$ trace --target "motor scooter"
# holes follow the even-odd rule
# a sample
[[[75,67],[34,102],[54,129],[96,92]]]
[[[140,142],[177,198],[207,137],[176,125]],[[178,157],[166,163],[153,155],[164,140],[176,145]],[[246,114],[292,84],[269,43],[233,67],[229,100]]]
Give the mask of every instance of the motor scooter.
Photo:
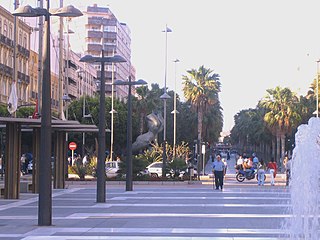
[[[236,180],[239,182],[243,182],[246,178],[247,180],[251,180],[255,178],[257,179],[255,180],[258,180],[257,169],[251,168],[252,169],[245,170],[241,169],[237,169],[236,176]],[[266,180],[266,175],[264,175],[264,180]]]

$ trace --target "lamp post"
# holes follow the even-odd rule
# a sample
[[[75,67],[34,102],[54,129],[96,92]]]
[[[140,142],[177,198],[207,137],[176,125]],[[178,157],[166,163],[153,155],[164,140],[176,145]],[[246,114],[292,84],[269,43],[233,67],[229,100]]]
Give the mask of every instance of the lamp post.
[[[83,102],[83,106],[82,111],[83,113],[82,118],[84,119],[93,117],[91,115],[91,114],[86,115],[86,97],[87,91],[84,90],[86,89],[85,85],[87,77],[86,76],[86,65],[84,62],[84,66],[83,68],[84,70],[79,69],[77,70],[78,76],[80,79],[82,83],[82,88]],[[85,154],[85,132],[83,132],[82,135],[82,155],[84,158]]]
[[[167,33],[172,31],[171,29],[167,27],[167,24],[166,27],[162,32],[165,32],[165,67],[164,86],[164,93],[160,97],[164,102],[164,115],[163,120],[164,118],[163,127],[163,159],[162,176],[163,178],[166,174],[165,173],[167,156],[166,155],[166,100],[169,99],[170,99],[170,97],[167,93],[167,85],[166,87],[167,79]]]
[[[113,159],[113,154],[114,136],[114,113],[118,113],[114,110],[114,63],[112,63],[112,82],[111,89],[112,93],[111,94],[111,112],[110,110],[111,118],[111,132],[110,149],[110,156],[111,162]]]
[[[99,119],[99,123],[98,130],[99,128],[98,139],[98,151],[97,174],[97,197],[96,199],[98,203],[102,203],[106,201],[106,197],[105,166],[105,142],[106,138],[105,133],[106,129],[105,110],[105,63],[107,62],[111,63],[120,62],[127,62],[124,58],[118,55],[110,57],[108,56],[104,56],[104,50],[102,50],[101,57],[94,57],[90,55],[86,55],[81,58],[79,62],[100,63],[101,65],[100,88]]]
[[[126,191],[131,191],[133,190],[132,177],[132,110],[131,87],[134,85],[145,85],[148,83],[140,78],[138,81],[131,82],[131,76],[129,76],[128,81],[118,80],[114,81],[114,85],[128,85],[129,89],[128,90],[128,106],[127,127],[127,142],[126,163]]]
[[[174,130],[173,147],[173,159],[175,159],[176,153],[176,117],[177,113],[180,113],[177,111],[176,100],[177,102],[176,91],[176,77],[177,67],[177,63],[181,62],[177,59],[173,61],[175,64],[175,75],[174,92],[174,110],[171,112],[174,116]]]
[[[70,5],[66,7],[60,8],[50,13],[49,10],[50,5],[49,0],[47,0],[47,9],[43,8],[33,8],[29,5],[23,6],[16,9],[13,13],[14,16],[29,17],[45,16],[44,27],[45,32],[43,40],[43,53],[42,96],[41,123],[40,150],[39,173],[39,193],[38,216],[38,225],[43,226],[48,226],[52,224],[52,195],[51,172],[51,95],[51,85],[50,62],[50,15],[65,17],[76,17],[84,15],[77,9]]]

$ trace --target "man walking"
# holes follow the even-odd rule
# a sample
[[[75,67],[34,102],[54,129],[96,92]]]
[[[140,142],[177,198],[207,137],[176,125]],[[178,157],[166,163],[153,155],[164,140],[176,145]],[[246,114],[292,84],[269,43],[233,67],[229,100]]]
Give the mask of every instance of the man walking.
[[[223,183],[224,171],[225,166],[224,164],[221,160],[221,156],[219,154],[216,156],[216,160],[213,163],[213,169],[215,180],[215,184],[216,190],[219,190],[219,186],[222,192],[223,187]]]

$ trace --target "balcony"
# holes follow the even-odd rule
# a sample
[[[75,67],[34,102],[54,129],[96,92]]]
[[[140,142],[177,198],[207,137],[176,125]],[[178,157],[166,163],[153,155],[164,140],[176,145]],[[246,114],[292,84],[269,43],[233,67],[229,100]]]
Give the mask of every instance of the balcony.
[[[88,18],[88,25],[101,25],[102,23],[102,18]]]
[[[30,77],[27,75],[18,71],[18,80],[19,80],[28,85],[30,82]]]
[[[6,65],[0,63],[0,73],[2,73],[7,76],[12,77],[13,75],[13,68],[10,67]]]
[[[117,33],[113,32],[104,32],[103,34],[103,38],[104,38],[112,40],[116,40],[117,38]]]
[[[88,51],[92,51],[101,52],[102,50],[102,45],[100,44],[88,44]]]
[[[89,30],[87,33],[88,38],[102,38],[103,34],[103,33],[99,31],[95,31]]]
[[[1,43],[8,46],[12,48],[13,46],[13,41],[7,37],[1,34],[0,35],[0,43]]]
[[[29,50],[25,48],[20,45],[18,45],[18,52],[28,58],[29,58],[30,54],[30,51]]]

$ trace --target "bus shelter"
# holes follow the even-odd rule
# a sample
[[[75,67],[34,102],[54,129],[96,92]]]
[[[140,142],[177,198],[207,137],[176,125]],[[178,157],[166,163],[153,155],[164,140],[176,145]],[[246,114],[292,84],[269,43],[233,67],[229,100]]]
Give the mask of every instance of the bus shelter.
[[[27,130],[32,132],[32,145],[33,159],[32,182],[32,193],[38,193],[39,177],[38,166],[40,151],[41,119],[16,118],[0,117],[0,128],[5,129],[5,139],[2,139],[1,144],[2,144],[1,149],[5,149],[2,161],[4,173],[4,199],[19,199],[20,187],[20,175],[21,139],[21,132]],[[78,132],[80,133],[87,132],[98,132],[98,128],[94,125],[81,124],[77,121],[63,120],[52,120],[52,143],[53,155],[55,158],[53,170],[53,188],[61,189],[65,188],[65,183],[67,175],[68,166],[67,159],[67,150],[66,133]]]

